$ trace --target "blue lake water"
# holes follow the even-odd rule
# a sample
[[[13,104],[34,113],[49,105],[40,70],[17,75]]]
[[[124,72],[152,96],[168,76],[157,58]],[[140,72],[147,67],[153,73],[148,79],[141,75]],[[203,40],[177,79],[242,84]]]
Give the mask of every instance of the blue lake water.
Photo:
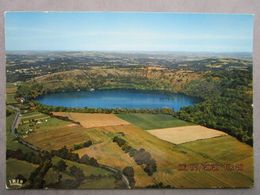
[[[76,92],[62,92],[50,94],[38,97],[37,99],[40,103],[53,106],[59,106],[81,108],[85,107],[94,108],[125,108],[134,109],[147,108],[151,109],[166,108],[173,108],[176,112],[182,107],[189,106],[199,102],[200,101],[196,98],[181,94],[177,93],[166,93],[159,91],[134,90],[120,89],[110,89],[108,90],[82,91]]]

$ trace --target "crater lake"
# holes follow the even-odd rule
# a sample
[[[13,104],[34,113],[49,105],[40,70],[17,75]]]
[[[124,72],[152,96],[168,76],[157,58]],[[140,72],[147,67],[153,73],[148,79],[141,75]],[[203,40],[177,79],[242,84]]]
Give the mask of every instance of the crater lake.
[[[144,109],[144,108],[148,109],[171,108],[176,111],[180,110],[180,108],[198,103],[201,101],[197,98],[178,93],[174,93],[159,91],[144,90],[126,89],[105,89],[103,90],[84,91],[64,92],[60,92],[44,95],[37,98],[36,100],[42,104],[53,106],[58,106],[80,108],[88,107],[89,108],[104,108],[108,109],[113,108]]]

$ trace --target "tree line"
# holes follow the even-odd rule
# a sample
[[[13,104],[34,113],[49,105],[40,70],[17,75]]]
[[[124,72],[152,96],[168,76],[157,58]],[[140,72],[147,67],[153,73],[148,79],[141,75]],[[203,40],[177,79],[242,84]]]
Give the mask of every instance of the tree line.
[[[117,143],[117,144],[126,154],[127,152],[129,156],[133,158],[138,165],[144,165],[144,171],[150,176],[152,176],[154,172],[158,171],[157,170],[157,167],[155,159],[153,159],[150,153],[146,151],[142,148],[138,150],[129,145],[125,140],[117,136],[116,135],[113,139],[113,142]]]

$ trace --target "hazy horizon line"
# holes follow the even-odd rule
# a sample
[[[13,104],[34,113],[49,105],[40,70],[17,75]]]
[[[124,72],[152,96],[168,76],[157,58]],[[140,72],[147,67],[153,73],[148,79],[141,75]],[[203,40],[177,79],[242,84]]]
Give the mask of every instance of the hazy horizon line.
[[[124,53],[131,52],[140,53],[145,52],[149,53],[153,52],[162,53],[175,53],[173,52],[180,53],[246,53],[251,54],[254,52],[250,51],[233,51],[235,52],[229,51],[191,51],[173,50],[4,50],[7,52],[111,52]]]

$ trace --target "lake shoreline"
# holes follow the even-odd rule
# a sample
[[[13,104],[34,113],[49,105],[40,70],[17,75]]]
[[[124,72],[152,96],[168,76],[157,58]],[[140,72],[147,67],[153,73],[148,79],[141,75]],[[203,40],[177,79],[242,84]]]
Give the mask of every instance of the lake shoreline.
[[[169,108],[178,111],[183,107],[191,106],[202,101],[199,98],[190,96],[180,93],[176,93],[167,91],[159,90],[151,90],[129,89],[98,89],[96,90],[88,90],[68,92],[60,92],[52,93],[40,96],[35,99],[38,103],[50,106],[54,106],[70,108],[82,108],[113,109],[158,109]]]

